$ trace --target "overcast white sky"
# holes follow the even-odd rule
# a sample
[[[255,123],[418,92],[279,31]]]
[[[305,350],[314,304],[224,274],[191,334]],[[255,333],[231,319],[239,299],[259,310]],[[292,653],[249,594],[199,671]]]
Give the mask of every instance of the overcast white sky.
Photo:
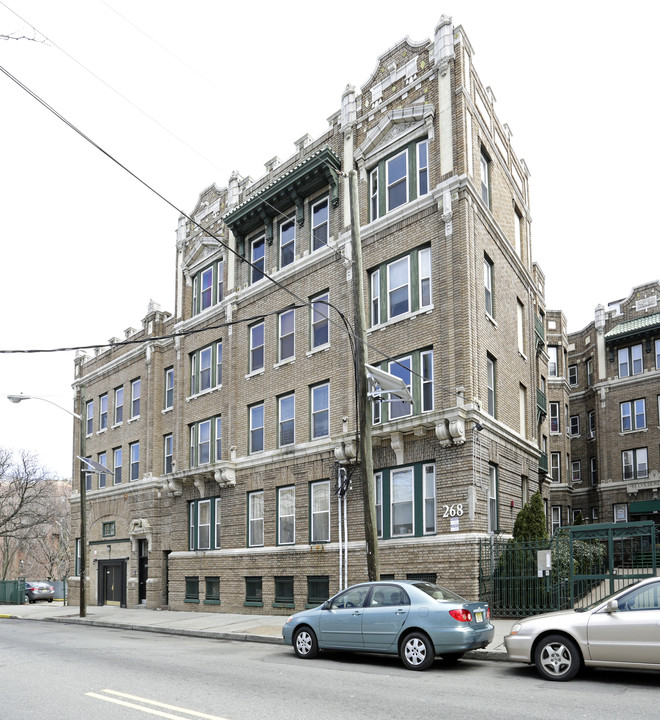
[[[458,0],[443,2],[354,2],[167,0],[0,0],[0,34],[25,35],[50,42],[0,40],[0,65],[99,145],[180,209],[190,213],[201,191],[213,183],[224,187],[232,170],[257,178],[264,174],[264,163],[275,155],[285,160],[294,152],[293,142],[307,132],[315,138],[325,130],[347,84],[360,88],[376,67],[378,57],[407,34],[413,42],[431,38],[442,13],[464,27],[475,51],[474,64],[484,84],[494,89],[497,115],[512,129],[514,149],[530,168],[533,253],[546,275],[547,308],[564,310],[571,332],[591,322],[595,306],[627,297],[634,286],[660,278],[660,253],[656,217],[660,144],[655,137],[660,4],[646,0],[553,2]],[[132,326],[139,329],[150,299],[174,310],[175,231],[179,214],[55,117],[5,75],[0,72],[0,349],[45,349],[103,343]],[[71,477],[72,417],[36,399],[13,406],[3,398],[9,393],[33,394],[72,409],[73,353],[0,355],[0,446],[37,452],[43,464],[62,477]]]

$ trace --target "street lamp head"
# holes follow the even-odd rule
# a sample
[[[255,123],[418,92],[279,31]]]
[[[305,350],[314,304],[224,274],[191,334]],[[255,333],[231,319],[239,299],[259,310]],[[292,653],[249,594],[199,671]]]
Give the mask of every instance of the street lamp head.
[[[22,401],[22,400],[31,399],[31,396],[27,395],[19,394],[21,395],[8,395],[6,396],[9,401],[13,403],[18,403]]]

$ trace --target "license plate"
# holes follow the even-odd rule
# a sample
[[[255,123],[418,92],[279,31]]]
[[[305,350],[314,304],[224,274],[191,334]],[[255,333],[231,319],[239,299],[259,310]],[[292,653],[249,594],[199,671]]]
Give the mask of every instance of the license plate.
[[[475,612],[475,618],[477,623],[479,623],[483,622],[483,612]]]

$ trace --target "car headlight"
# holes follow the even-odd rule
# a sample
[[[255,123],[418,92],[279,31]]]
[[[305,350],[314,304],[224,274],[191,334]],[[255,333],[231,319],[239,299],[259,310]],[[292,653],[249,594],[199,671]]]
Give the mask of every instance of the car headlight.
[[[293,615],[290,615],[285,624],[289,624],[293,619]]]
[[[511,628],[510,633],[511,635],[516,634],[520,632],[523,626],[519,623],[515,623]]]

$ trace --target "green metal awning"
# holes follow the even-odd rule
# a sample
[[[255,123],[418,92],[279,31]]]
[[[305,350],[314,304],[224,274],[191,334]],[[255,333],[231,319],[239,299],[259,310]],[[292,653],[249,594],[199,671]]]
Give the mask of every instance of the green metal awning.
[[[604,335],[606,340],[611,340],[641,333],[653,328],[660,327],[660,312],[655,314],[642,317],[626,322],[621,323],[617,325]]]
[[[660,499],[656,500],[630,502],[629,511],[631,515],[636,514],[650,514],[656,512],[660,512]]]

